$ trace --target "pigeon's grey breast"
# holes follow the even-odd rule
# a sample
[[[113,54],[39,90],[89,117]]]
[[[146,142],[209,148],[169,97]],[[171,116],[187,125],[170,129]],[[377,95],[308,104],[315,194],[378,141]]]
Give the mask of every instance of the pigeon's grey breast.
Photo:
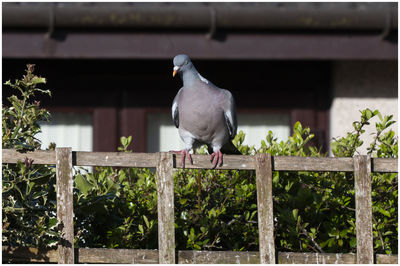
[[[205,144],[210,144],[216,141],[221,142],[227,141],[228,131],[225,121],[224,112],[221,106],[221,101],[224,96],[221,89],[207,84],[202,81],[199,81],[189,87],[183,87],[178,99],[179,119],[179,126],[192,134],[195,138],[198,141]]]

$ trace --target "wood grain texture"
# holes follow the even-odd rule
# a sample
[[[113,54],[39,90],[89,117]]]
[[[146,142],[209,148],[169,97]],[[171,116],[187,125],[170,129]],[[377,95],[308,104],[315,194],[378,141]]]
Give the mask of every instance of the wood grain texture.
[[[87,248],[80,248],[75,250],[75,256],[76,260],[75,263],[107,263],[130,264],[158,264],[158,251],[156,250],[119,249]],[[12,247],[2,246],[2,259],[4,264],[9,262],[16,263],[58,263],[58,254],[57,250],[51,249],[44,249],[20,247]]]
[[[25,159],[27,157],[34,160],[33,164],[56,164],[55,151],[50,151],[38,150],[26,152],[19,152],[15,150],[11,149],[3,149],[2,152],[2,163],[16,163],[19,161],[23,162]]]
[[[132,263],[142,264],[147,263],[158,264],[158,250],[113,249],[89,248],[75,249],[76,263],[121,263],[125,264]],[[236,264],[240,263],[253,264],[260,264],[260,258],[259,252],[212,251],[202,251],[184,250],[178,252],[178,264],[194,264],[198,263],[211,264]],[[356,254],[324,253],[306,253],[278,252],[278,263],[283,264],[356,264]],[[2,260],[4,264],[9,262],[18,263],[39,262],[56,263],[58,259],[58,254],[56,250],[43,249],[20,247],[16,248],[12,247],[2,246]],[[381,264],[398,264],[398,255],[392,255],[376,254],[376,263]]]
[[[372,224],[372,213],[371,190],[371,161],[369,156],[361,156],[359,155],[354,157],[355,192],[356,212],[356,227],[357,249],[357,263],[368,264],[374,263],[373,243]]]
[[[174,192],[173,167],[172,153],[158,153],[157,170],[157,189],[158,211],[158,236],[159,258],[159,263],[164,264],[175,264],[175,238],[174,215]]]
[[[102,166],[125,167],[156,167],[157,160],[157,153],[137,153],[115,152],[74,152],[76,157],[75,165],[84,166]]]
[[[156,153],[134,153],[112,152],[85,152],[73,151],[73,164],[79,166],[103,166],[126,167],[156,167],[156,163],[157,157]],[[353,158],[347,158],[327,157],[323,158],[311,157],[283,156],[272,157],[273,167],[273,171],[339,171],[350,172],[354,170]],[[24,161],[26,157],[34,160],[34,164],[55,164],[55,151],[45,151],[39,150],[32,152],[21,153],[11,149],[3,149],[2,154],[3,158],[2,163],[15,163],[18,161]],[[254,156],[234,155],[224,155],[224,163],[222,167],[217,167],[217,169],[255,170]],[[398,172],[398,158],[372,158],[372,172]],[[186,163],[186,169],[210,169],[214,166],[211,164],[209,155],[192,155],[194,164]],[[180,159],[173,153],[174,168],[182,168]]]
[[[74,217],[73,208],[73,184],[72,161],[72,152],[71,148],[56,148],[56,182],[57,204],[57,217],[61,234],[60,240],[58,246],[58,256],[59,258],[58,263],[63,264],[74,264],[74,232],[73,215]]]
[[[397,264],[399,263],[398,259],[398,255],[392,255],[380,254],[376,254],[376,263],[379,264]]]
[[[337,171],[350,172],[354,170],[353,165],[353,159],[351,158],[324,157],[320,158],[316,157],[310,157],[288,156],[274,156],[273,159],[274,166],[273,169],[275,171]]]
[[[259,252],[246,252],[224,251],[203,251],[183,250],[179,250],[178,253],[178,264],[260,264],[260,257]]]
[[[220,167],[216,167],[217,171],[219,169],[232,170],[230,169],[247,170],[254,170],[254,156],[234,155],[223,155],[223,165]],[[210,160],[210,155],[192,155],[193,165],[189,163],[188,159],[186,159],[185,168],[188,169],[212,169],[213,165]],[[180,155],[173,154],[174,162],[174,168],[182,168],[182,164]]]
[[[256,175],[257,197],[258,219],[260,260],[262,264],[275,264],[275,256],[274,233],[273,208],[272,187],[272,163],[270,154],[257,154],[255,157]]]
[[[349,158],[323,157],[324,158],[312,157],[284,156],[275,156],[273,159],[273,170],[276,171],[339,171],[350,172],[354,170],[353,165],[353,159]],[[236,155],[224,155],[223,160],[223,166],[215,169],[228,169],[251,170],[255,170],[254,156]],[[209,155],[192,155],[193,159],[193,165],[187,162],[186,163],[185,167],[189,169],[211,169],[213,166],[210,161]],[[177,168],[182,168],[180,157],[174,154],[174,166]]]
[[[372,158],[372,172],[398,172],[398,159],[396,158]]]
[[[278,263],[281,264],[356,264],[356,255],[354,254],[327,253],[305,253],[283,252],[278,252]]]
[[[94,248],[80,248],[75,251],[77,254],[77,263],[82,263],[121,264],[158,264],[158,250],[150,250],[128,249],[116,249]]]

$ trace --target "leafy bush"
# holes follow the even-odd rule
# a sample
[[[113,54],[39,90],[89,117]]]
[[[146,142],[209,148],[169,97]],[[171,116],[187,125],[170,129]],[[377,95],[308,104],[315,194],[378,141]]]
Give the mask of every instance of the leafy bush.
[[[374,249],[379,253],[388,253],[386,254],[398,253],[398,173],[390,174],[372,174],[372,193],[373,225]],[[396,122],[392,120],[393,116],[382,116],[378,110],[364,109],[361,113],[361,120],[353,122],[354,131],[347,133],[347,136],[334,141],[332,145],[332,150],[334,155],[339,157],[352,156],[357,152],[357,148],[363,144],[359,137],[365,132],[364,127],[370,124],[369,120],[378,115],[379,121],[375,123],[375,128],[374,139],[367,149],[369,154],[373,157],[384,158],[398,158],[398,140],[393,130],[386,130]],[[355,232],[354,219],[347,222],[352,225],[351,228]],[[351,191],[351,195],[354,195],[354,189],[349,186],[343,188]],[[346,177],[353,180],[351,174]],[[354,211],[354,207],[351,208],[347,207],[349,210]],[[352,243],[356,241],[353,237]]]
[[[118,248],[136,248],[157,249],[157,200],[155,171],[148,169],[97,167],[91,172],[78,168],[75,177],[74,200],[75,246]],[[255,175],[252,171],[198,170],[176,170],[174,176],[175,188],[175,228],[177,249],[234,250],[258,250],[258,234]],[[354,178],[352,173],[296,172],[275,172],[273,174],[273,190],[276,246],[279,251],[326,252],[348,253],[356,251],[355,224]],[[3,165],[3,245],[51,246],[56,243],[57,236],[55,210],[54,168],[35,165],[29,159],[16,165]],[[32,149],[37,148],[41,145],[35,137],[39,130],[38,121],[48,118],[48,113],[29,101],[35,92],[44,92],[35,87],[46,80],[32,75],[33,67],[28,67],[27,75],[14,83],[5,83],[21,92],[22,99],[15,96],[9,98],[12,107],[3,107],[3,148]],[[375,253],[398,253],[397,239],[398,201],[398,179],[396,174],[373,174],[373,227]],[[394,123],[391,116],[383,116],[376,110],[361,110],[361,120],[353,123],[354,131],[332,142],[332,153],[339,157],[352,157],[362,144],[361,137],[373,117],[377,117],[373,141],[368,148],[368,153],[375,157],[390,158],[398,156],[398,139],[389,127]],[[240,131],[233,142],[243,154],[269,153],[275,156],[308,156],[325,157],[320,148],[312,146],[309,141],[315,136],[298,122],[293,126],[293,134],[285,141],[278,141],[270,131],[258,150],[243,144],[245,135]],[[128,148],[132,141],[132,137],[122,137],[119,152],[131,152]],[[197,151],[205,152],[204,148]]]
[[[155,179],[155,174],[148,169],[127,168],[117,169],[110,167],[97,168],[91,173],[85,173],[84,170],[78,170],[75,179],[76,188],[74,192],[75,231],[76,233],[75,243],[80,246],[120,248],[157,248],[157,195]],[[128,138],[122,137],[120,141],[124,144],[119,150],[130,153],[127,149],[131,141],[131,137]]]
[[[3,236],[2,240],[4,245],[23,246],[34,246],[45,247],[54,246],[58,240],[56,210],[55,177],[55,169],[51,167],[35,165],[33,160],[26,158],[24,162],[16,164],[2,164],[2,208]],[[2,148],[12,148],[23,151],[37,149],[42,144],[34,136],[41,131],[38,122],[49,120],[49,113],[39,107],[39,102],[32,100],[37,92],[50,95],[50,91],[37,88],[38,84],[44,84],[46,80],[33,74],[35,65],[27,65],[26,75],[21,79],[14,82],[8,81],[4,84],[18,91],[21,96],[13,95],[8,98],[10,107],[2,106]]]

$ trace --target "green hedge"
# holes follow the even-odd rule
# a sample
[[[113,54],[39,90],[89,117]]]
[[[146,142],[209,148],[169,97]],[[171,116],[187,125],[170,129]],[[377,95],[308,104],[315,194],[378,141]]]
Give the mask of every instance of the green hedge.
[[[175,228],[177,249],[228,250],[258,250],[258,234],[255,177],[254,171],[198,170],[179,170],[174,174],[175,190]],[[157,197],[154,170],[102,167],[89,172],[81,168],[76,168],[74,196],[75,245],[83,247],[132,248],[157,249]],[[354,177],[351,173],[297,172],[273,172],[275,243],[279,251],[310,252],[328,252],[347,253],[356,251],[355,226]],[[36,166],[28,161],[13,165],[3,165],[3,245],[34,246],[54,246],[57,242],[55,211],[56,205],[54,189],[55,177],[53,167]],[[28,104],[35,92],[50,92],[36,89],[37,85],[46,81],[33,75],[32,66],[22,80],[5,83],[18,90],[23,95],[9,97],[10,107],[3,106],[3,148],[32,149],[39,147],[40,143],[34,138],[40,129],[36,123],[48,117],[47,112],[39,108],[37,103]],[[397,254],[398,188],[398,179],[396,174],[373,174],[373,219],[374,248],[376,253]],[[389,127],[394,123],[391,116],[383,116],[376,110],[361,110],[361,120],[353,123],[354,131],[339,139],[334,139],[331,144],[333,155],[339,157],[352,157],[363,143],[360,139],[366,126],[375,127],[374,138],[367,151],[374,157],[397,158],[398,138]],[[287,155],[324,157],[319,148],[309,144],[314,136],[308,128],[304,128],[298,121],[293,127],[293,134],[285,141],[278,142],[272,132],[268,132],[259,149],[243,145],[245,135],[240,131],[233,142],[243,154],[268,153],[274,155]],[[132,141],[131,137],[121,137],[120,152],[130,152],[128,148]],[[374,116],[378,121],[374,126],[368,124]],[[24,109],[16,106],[25,102]],[[206,153],[204,147],[196,152]]]

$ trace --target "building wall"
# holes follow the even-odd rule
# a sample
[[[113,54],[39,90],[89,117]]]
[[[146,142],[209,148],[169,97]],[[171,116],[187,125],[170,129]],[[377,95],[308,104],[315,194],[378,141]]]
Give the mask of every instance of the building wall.
[[[333,74],[332,83],[333,99],[330,111],[330,138],[344,137],[346,133],[353,130],[352,122],[360,119],[360,114],[359,110],[370,108],[371,110],[378,109],[382,115],[393,115],[395,121],[398,121],[398,96],[397,61],[341,61],[333,63]],[[375,126],[375,122],[380,120],[375,116],[371,121],[371,124],[366,127],[366,131],[362,137],[364,144],[357,150],[362,154],[367,154],[367,149],[373,138],[370,134],[374,132]],[[398,134],[398,127],[396,123],[390,127]]]

